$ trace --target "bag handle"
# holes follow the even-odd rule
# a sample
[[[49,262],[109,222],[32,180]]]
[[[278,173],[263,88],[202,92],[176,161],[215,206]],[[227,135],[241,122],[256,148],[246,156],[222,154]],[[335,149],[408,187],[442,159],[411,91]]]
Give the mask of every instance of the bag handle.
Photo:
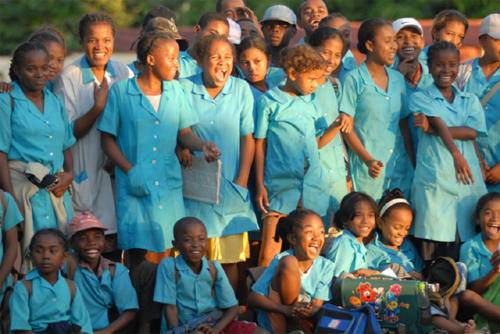
[[[390,276],[382,274],[378,274],[374,275],[366,276],[365,279],[375,279],[380,278],[384,279],[397,280],[402,280],[399,278]]]
[[[484,107],[494,95],[494,94],[500,90],[500,81],[498,81],[490,90],[480,101],[482,106]]]

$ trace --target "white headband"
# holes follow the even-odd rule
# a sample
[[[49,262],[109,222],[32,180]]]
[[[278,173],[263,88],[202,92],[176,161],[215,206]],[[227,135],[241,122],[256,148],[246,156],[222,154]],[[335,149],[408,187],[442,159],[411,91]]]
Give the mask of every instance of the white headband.
[[[396,204],[403,203],[404,203],[410,206],[409,202],[406,199],[402,198],[398,198],[391,200],[388,202],[381,208],[380,213],[380,217],[382,217],[387,210],[392,206]]]

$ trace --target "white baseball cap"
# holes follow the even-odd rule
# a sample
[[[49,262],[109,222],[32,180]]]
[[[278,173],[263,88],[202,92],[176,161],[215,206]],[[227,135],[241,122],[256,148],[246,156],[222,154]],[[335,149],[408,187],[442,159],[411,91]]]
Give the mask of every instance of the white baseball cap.
[[[267,8],[261,21],[261,23],[268,21],[282,21],[287,23],[291,25],[296,25],[296,16],[294,12],[288,7],[283,5],[275,5]]]
[[[229,30],[228,39],[232,44],[239,45],[241,40],[241,29],[238,23],[237,23],[233,20],[229,18],[227,18],[227,19],[229,26]]]
[[[484,18],[481,23],[480,25],[479,32],[479,36],[485,35],[489,35],[491,37],[495,39],[500,39],[500,14],[498,13],[492,13]]]
[[[409,17],[406,18],[400,18],[394,21],[392,24],[393,29],[396,34],[402,29],[404,28],[411,27],[416,28],[420,33],[423,38],[423,29],[419,22],[416,19]]]

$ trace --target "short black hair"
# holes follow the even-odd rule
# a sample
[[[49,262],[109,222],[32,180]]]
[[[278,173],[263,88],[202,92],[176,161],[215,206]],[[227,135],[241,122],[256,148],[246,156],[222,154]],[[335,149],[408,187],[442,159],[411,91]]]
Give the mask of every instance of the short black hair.
[[[379,212],[378,207],[375,201],[372,197],[367,194],[363,192],[352,192],[345,196],[342,200],[339,208],[334,217],[334,223],[338,229],[344,229],[344,223],[350,221],[354,218],[356,204],[363,201],[369,203],[372,208],[375,212],[375,220],[377,221],[379,217]]]
[[[9,71],[9,76],[13,82],[19,79],[15,73],[14,69],[16,68],[18,69],[22,67],[27,53],[40,50],[41,51],[48,55],[48,51],[43,44],[37,41],[28,41],[30,42],[25,42],[19,45],[15,50],[12,57],[10,66]]]
[[[38,241],[42,236],[49,235],[55,236],[60,242],[64,249],[64,251],[68,251],[69,247],[68,242],[64,234],[60,230],[52,228],[48,228],[46,229],[42,229],[36,232],[34,236],[32,238],[30,242],[29,247],[30,254],[32,254],[32,252]]]
[[[388,25],[392,28],[391,24],[387,21],[383,19],[379,18],[372,18],[367,20],[363,21],[358,31],[358,42],[357,47],[360,52],[366,55],[369,52],[366,47],[366,41],[373,41],[376,34],[379,28],[383,26]]]
[[[459,51],[455,45],[455,44],[448,42],[444,41],[440,41],[431,45],[428,50],[427,54],[429,67],[431,67],[434,59],[439,52],[447,50],[451,51],[457,54],[458,57],[460,57]]]
[[[204,227],[206,230],[206,228],[203,222],[197,218],[193,217],[184,217],[177,221],[174,226],[173,231],[174,236],[174,240],[179,240],[182,233],[186,230],[188,226],[193,225],[200,225]]]
[[[92,25],[97,24],[109,24],[112,29],[113,36],[117,35],[116,34],[116,27],[112,17],[104,13],[94,13],[86,14],[80,19],[79,26],[79,36],[81,41],[83,41],[84,37],[87,32],[88,28]]]
[[[199,20],[197,24],[199,25],[201,29],[204,29],[210,23],[213,21],[219,21],[225,23],[229,28],[229,24],[226,17],[223,15],[219,13],[215,12],[207,12],[202,15]]]

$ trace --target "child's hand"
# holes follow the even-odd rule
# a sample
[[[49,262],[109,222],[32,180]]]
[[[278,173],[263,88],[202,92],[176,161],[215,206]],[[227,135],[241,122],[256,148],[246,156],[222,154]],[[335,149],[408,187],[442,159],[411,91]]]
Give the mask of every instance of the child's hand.
[[[340,113],[335,122],[339,124],[342,132],[347,134],[351,132],[353,127],[353,117],[350,116],[344,113]]]
[[[263,186],[258,186],[257,189],[256,201],[259,209],[266,213],[268,212],[266,208],[266,207],[270,207],[269,206],[268,194],[266,188]]]
[[[472,174],[471,170],[466,160],[461,153],[457,151],[457,152],[452,154],[454,162],[456,173],[457,182],[466,185],[473,184],[475,183]]]
[[[48,188],[47,190],[51,191],[56,197],[62,197],[64,193],[68,188],[72,182],[74,177],[73,172],[61,172],[54,175],[58,178],[58,183],[53,186]]]
[[[0,82],[0,93],[9,93],[13,90],[14,86],[11,84],[4,82]]]
[[[410,57],[403,59],[398,65],[397,71],[398,70],[404,76],[408,75],[409,73],[413,73],[417,72],[419,64],[418,62],[414,62],[412,61],[416,58],[414,57]]]
[[[211,334],[215,334],[212,327],[207,324],[200,324],[196,329],[194,332],[195,333]]]
[[[313,307],[312,303],[299,302],[299,303],[294,304],[295,307],[293,316],[298,318],[300,319],[304,319],[309,318],[313,316]]]
[[[221,154],[220,150],[218,148],[215,143],[211,142],[205,142],[202,150],[204,154],[205,158],[208,162],[216,161]]]
[[[386,166],[380,161],[373,159],[374,160],[370,160],[367,164],[368,169],[368,173],[371,177],[375,179],[376,178],[379,176],[382,170],[382,167]]]
[[[109,92],[109,86],[108,82],[106,78],[104,78],[100,86],[96,83],[94,83],[94,108],[100,111],[102,111],[106,105]]]
[[[413,113],[415,127],[420,128],[425,132],[427,133],[429,129],[429,123],[426,115],[424,114],[419,114],[415,113],[414,115]]]
[[[486,169],[486,182],[490,184],[496,184],[500,183],[500,164],[496,164],[495,166]]]
[[[493,269],[496,273],[500,273],[500,250],[496,250],[492,255],[490,259],[490,262],[493,268]]]
[[[192,166],[192,163],[191,154],[189,150],[190,149],[182,148],[178,145],[177,145],[175,149],[175,152],[181,165],[184,167],[189,167],[191,170]]]

